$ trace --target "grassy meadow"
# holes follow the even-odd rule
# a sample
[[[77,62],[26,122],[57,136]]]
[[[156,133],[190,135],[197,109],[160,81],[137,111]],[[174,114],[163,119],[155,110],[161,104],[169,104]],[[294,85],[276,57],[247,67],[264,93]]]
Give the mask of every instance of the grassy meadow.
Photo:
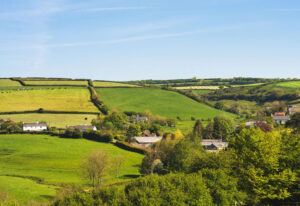
[[[279,87],[293,89],[300,89],[300,81],[287,81],[285,82],[281,82],[272,84],[271,86],[274,87]]]
[[[11,79],[0,79],[0,88],[5,87],[15,87],[22,86],[19,82],[10,80]]]
[[[194,92],[200,95],[210,93],[214,91],[210,90],[193,90]]]
[[[8,192],[10,197],[25,201],[32,197],[36,200],[42,200],[50,196],[56,195],[54,191],[56,187],[52,185],[58,186],[65,184],[73,183],[87,186],[86,180],[82,178],[81,166],[82,162],[89,153],[94,150],[104,150],[112,157],[119,155],[125,157],[124,165],[121,174],[121,179],[117,180],[114,173],[111,171],[107,174],[105,184],[113,183],[119,181],[132,178],[134,176],[139,175],[139,166],[141,163],[143,155],[127,151],[108,143],[100,143],[82,139],[65,139],[46,135],[13,134],[9,135],[0,135],[0,192]],[[40,184],[33,180],[40,179]]]
[[[131,84],[122,83],[116,82],[100,81],[94,81],[93,83],[94,87],[139,87],[139,86]]]
[[[46,85],[44,86],[51,85],[59,85],[57,86],[61,85],[76,86],[88,86],[88,81],[70,81],[72,80],[66,81],[60,81],[46,80],[48,81],[37,80],[31,81],[33,80],[24,80],[26,86],[27,85]]]
[[[65,128],[67,124],[68,125],[81,125],[85,124],[90,125],[92,120],[93,119],[97,118],[97,115],[87,114],[53,114],[41,113],[43,114],[36,113],[32,113],[30,114],[16,114],[4,115],[0,115],[0,119],[8,120],[8,119],[12,120],[16,122],[23,122],[30,123],[40,121],[38,122],[45,121],[50,127]]]
[[[36,110],[42,107],[44,110],[67,111],[94,112],[98,112],[97,108],[94,105],[90,100],[90,94],[87,88],[69,87],[64,89],[62,88],[57,89],[43,88],[39,88],[24,90],[14,90],[0,91],[0,112],[21,111],[32,110]]]
[[[184,90],[203,90],[201,89],[206,90],[215,90],[219,89],[219,86],[184,86],[180,87],[175,87],[173,88]],[[226,88],[225,86],[224,88]]]
[[[181,119],[189,120],[193,117],[198,118],[212,118],[221,114],[225,114],[234,117],[235,115],[222,111],[215,109],[203,104],[197,102],[185,96],[175,92],[152,88],[98,88],[97,91],[105,104],[112,108],[116,108],[120,109],[124,111],[132,111],[141,112],[146,110],[150,110],[154,115],[159,115],[167,117],[171,117],[175,118],[179,116]]]

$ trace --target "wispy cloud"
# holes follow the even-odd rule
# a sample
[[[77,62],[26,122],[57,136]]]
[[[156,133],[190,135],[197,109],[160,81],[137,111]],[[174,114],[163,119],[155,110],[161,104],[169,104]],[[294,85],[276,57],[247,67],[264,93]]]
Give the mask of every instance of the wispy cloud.
[[[0,13],[0,19],[4,19],[6,20],[28,18],[40,16],[44,16],[65,12],[100,12],[111,11],[111,12],[115,11],[136,10],[146,9],[150,7],[112,7],[94,8],[90,8],[88,7],[83,9],[78,6],[74,5],[63,5],[59,6],[59,7],[53,4],[45,4],[39,8],[29,10],[25,10],[9,12],[4,12]]]
[[[92,12],[110,11],[115,11],[130,10],[136,10],[145,9],[149,7],[107,7],[105,8],[91,8],[83,9],[83,11]]]
[[[252,25],[258,26],[260,25],[264,25],[264,23],[255,23],[251,24],[241,24],[225,26],[206,28],[207,29],[202,29],[191,31],[172,33],[165,33],[153,35],[134,36],[132,37],[116,39],[108,40],[96,41],[76,42],[66,43],[50,44],[40,45],[36,45],[21,47],[5,48],[1,48],[0,51],[7,51],[22,50],[35,49],[56,48],[69,47],[90,46],[114,44],[140,41],[151,40],[169,38],[175,37],[179,37],[183,36],[200,34],[205,33],[212,33],[242,28],[251,26]]]
[[[276,11],[289,12],[300,11],[300,8],[278,8],[276,9],[268,9],[271,11]]]

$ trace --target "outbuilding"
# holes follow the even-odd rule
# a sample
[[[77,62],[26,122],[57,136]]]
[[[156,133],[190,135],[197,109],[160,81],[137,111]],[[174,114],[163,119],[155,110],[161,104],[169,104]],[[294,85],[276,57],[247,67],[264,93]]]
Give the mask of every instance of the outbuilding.
[[[47,130],[47,126],[46,123],[42,123],[36,122],[38,123],[23,123],[23,131],[42,131]]]

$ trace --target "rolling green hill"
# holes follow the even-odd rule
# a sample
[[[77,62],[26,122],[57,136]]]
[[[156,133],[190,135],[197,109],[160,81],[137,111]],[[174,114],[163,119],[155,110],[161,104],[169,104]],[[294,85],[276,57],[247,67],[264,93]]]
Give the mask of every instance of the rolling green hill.
[[[280,82],[269,85],[267,86],[275,88],[276,87],[283,88],[292,89],[296,89],[300,90],[300,81],[288,81],[284,82]]]
[[[183,119],[190,119],[192,116],[196,118],[212,118],[216,116],[221,114],[225,114],[234,117],[234,115],[229,113],[224,112],[210,107],[206,105],[199,103],[183,95],[173,92],[159,89],[151,88],[98,88],[97,91],[100,96],[106,105],[112,108],[116,108],[120,109],[124,111],[132,111],[141,112],[146,110],[150,110],[154,115],[159,115],[167,117],[171,117],[175,118],[178,116]]]
[[[55,188],[52,184],[59,186],[66,183],[83,184],[87,183],[82,177],[80,168],[83,160],[92,150],[105,150],[111,158],[116,155],[121,155],[125,157],[125,161],[124,166],[121,172],[121,180],[128,179],[135,175],[139,175],[139,166],[144,155],[126,151],[108,143],[101,143],[90,141],[83,139],[66,139],[45,135],[18,135],[0,135],[0,193],[7,192],[9,196],[23,202],[32,199],[39,200],[43,200],[55,195]],[[118,181],[112,171],[106,177],[106,184]],[[38,178],[41,181],[37,182]]]

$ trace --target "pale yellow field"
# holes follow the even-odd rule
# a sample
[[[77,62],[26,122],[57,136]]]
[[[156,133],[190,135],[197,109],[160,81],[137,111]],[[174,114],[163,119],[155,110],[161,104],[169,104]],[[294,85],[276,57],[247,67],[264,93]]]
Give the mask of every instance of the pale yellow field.
[[[94,81],[93,83],[94,87],[140,87],[136,85],[122,83],[116,82],[110,82],[100,81],[102,82],[98,81]]]
[[[12,120],[16,122],[23,122],[28,123],[41,122],[43,121],[47,123],[47,125],[51,127],[64,128],[68,125],[81,125],[85,124],[90,125],[92,120],[97,118],[97,115],[87,114],[43,114],[34,113],[30,114],[20,114],[4,115],[0,115],[0,119],[8,120],[8,119]]]
[[[10,80],[11,79],[0,79],[0,87],[4,87],[17,86],[22,86],[19,82]]]
[[[37,89],[19,90],[12,90],[0,91],[0,112],[21,111],[36,110],[42,107],[44,110],[65,111],[92,112],[98,112],[97,108],[94,105],[90,100],[90,94],[88,88],[71,88],[63,89],[65,88],[55,89],[45,89],[35,88]]]
[[[26,85],[47,85],[45,86],[50,85],[68,85],[72,86],[73,85],[78,86],[82,85],[83,86],[87,86],[88,84],[88,82],[86,81],[24,81]]]

